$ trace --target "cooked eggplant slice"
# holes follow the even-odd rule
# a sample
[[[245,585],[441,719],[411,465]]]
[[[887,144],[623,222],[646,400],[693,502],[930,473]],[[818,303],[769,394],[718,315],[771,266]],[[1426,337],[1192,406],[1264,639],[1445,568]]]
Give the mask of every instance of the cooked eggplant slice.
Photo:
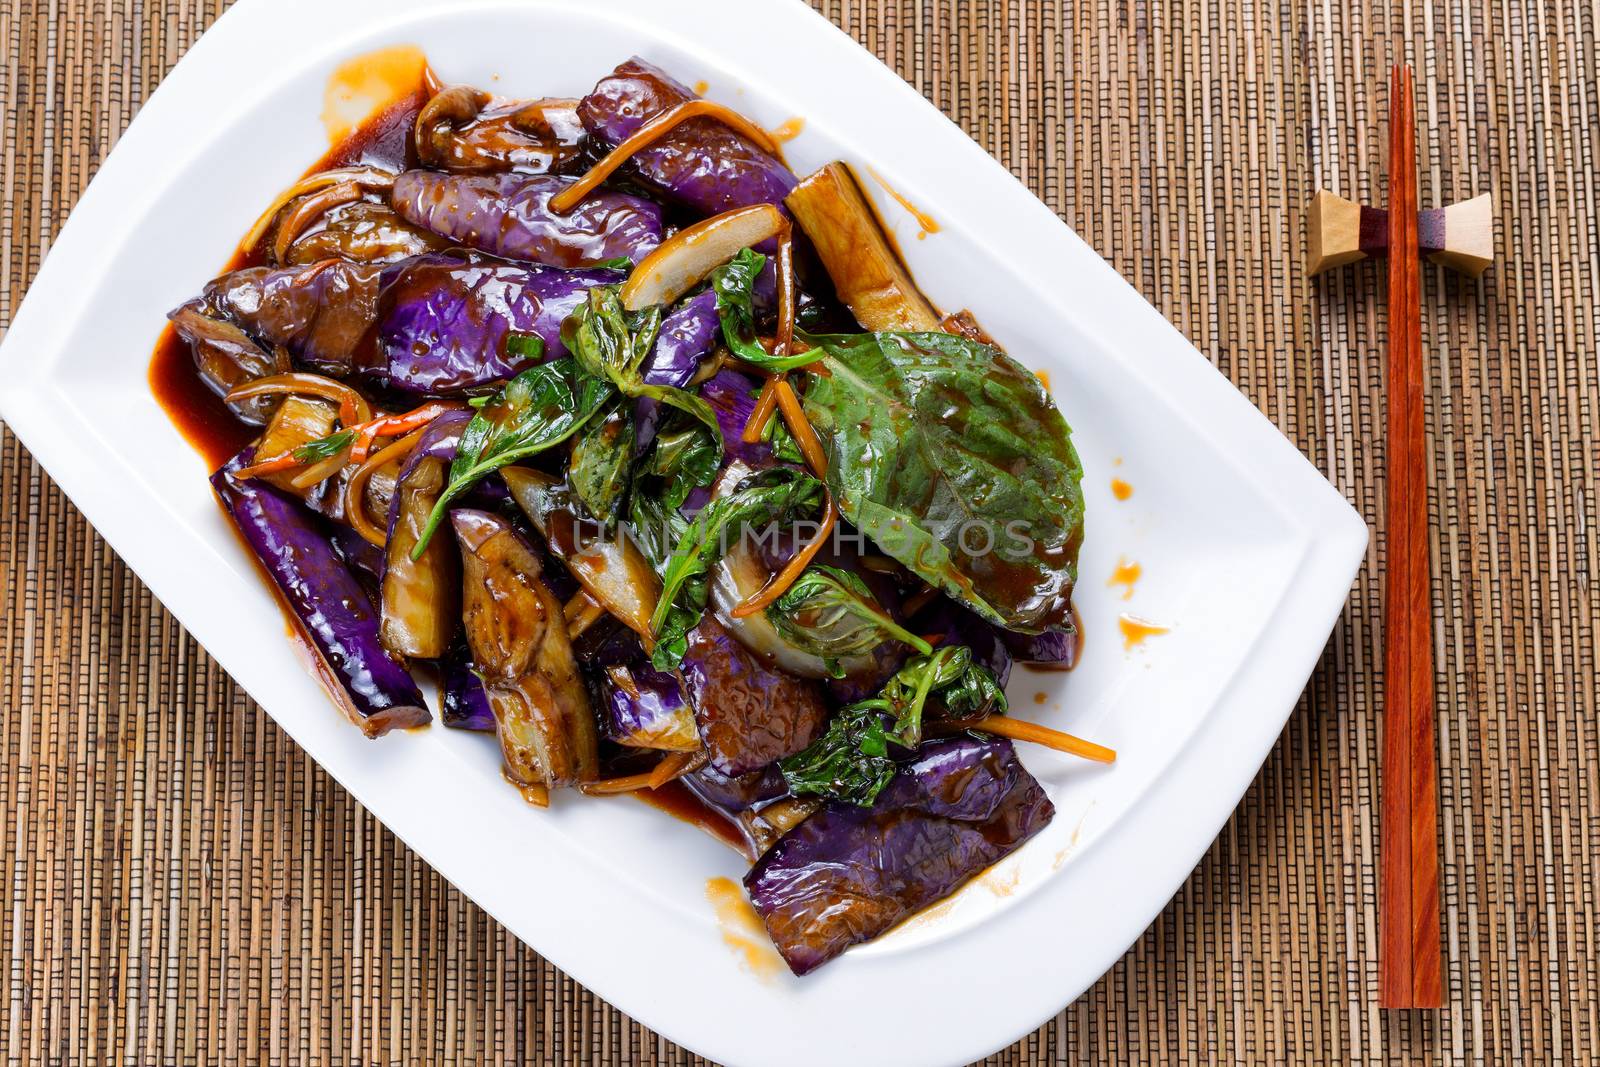
[[[486,512],[462,509],[450,513],[463,564],[463,620],[472,657],[482,677],[496,719],[507,776],[521,786],[565,786],[595,779],[598,769],[597,731],[587,689],[572,652],[560,601],[542,583],[540,558],[506,521]]]

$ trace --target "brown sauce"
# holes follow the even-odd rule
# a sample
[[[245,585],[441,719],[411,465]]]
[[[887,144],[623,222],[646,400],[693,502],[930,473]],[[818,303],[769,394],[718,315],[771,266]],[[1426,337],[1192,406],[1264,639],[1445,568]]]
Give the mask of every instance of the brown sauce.
[[[749,859],[749,847],[738,825],[723,814],[701,800],[681,782],[674,781],[654,790],[640,790],[633,794],[650,806],[674,816],[703,830]]]
[[[212,470],[253,440],[259,431],[237,420],[222,401],[199,377],[189,347],[169,325],[163,330],[151,358],[147,380],[154,396],[185,440],[200,454]],[[304,172],[310,174],[330,168],[358,164],[398,169],[414,164],[410,135],[417,113],[428,97],[423,82],[419,81],[413,90],[375,113]],[[239,251],[219,270],[218,275],[265,263],[262,247]]]
[[[774,142],[781,144],[786,143],[797,137],[803,132],[805,123],[803,118],[796,116],[789,119],[768,132]]]
[[[941,226],[937,221],[890,185],[885,179],[869,166],[867,171],[879,185],[917,221],[919,228],[917,239],[922,240],[931,234],[940,232]]]
[[[1133,487],[1127,482],[1118,478],[1113,478],[1110,483],[1111,492],[1116,500],[1123,501],[1129,499],[1133,491]]]

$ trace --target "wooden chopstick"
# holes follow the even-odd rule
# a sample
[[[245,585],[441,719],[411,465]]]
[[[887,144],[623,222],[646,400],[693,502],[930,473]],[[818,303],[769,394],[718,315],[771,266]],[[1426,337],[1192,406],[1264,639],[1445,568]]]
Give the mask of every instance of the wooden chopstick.
[[[1410,66],[1396,63],[1391,73],[1388,236],[1387,501],[1387,552],[1385,616],[1384,760],[1381,841],[1382,863],[1380,1004],[1387,1008],[1429,1008],[1442,1006],[1437,827],[1437,761],[1435,746],[1430,570],[1421,334],[1413,80]]]

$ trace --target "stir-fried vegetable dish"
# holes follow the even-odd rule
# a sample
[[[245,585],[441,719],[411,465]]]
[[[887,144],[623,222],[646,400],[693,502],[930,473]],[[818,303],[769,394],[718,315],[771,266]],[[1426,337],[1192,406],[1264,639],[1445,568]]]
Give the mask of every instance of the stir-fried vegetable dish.
[[[210,482],[315,654],[333,697],[370,738],[432,721],[497,741],[505,777],[539,807],[606,795],[687,796],[735,831],[752,865],[744,886],[794,973],[804,974],[949,894],[1026,842],[1052,818],[1052,802],[1012,747],[1015,739],[1107,762],[1110,750],[1008,714],[1005,686],[1015,662],[1070,668],[1078,647],[1071,601],[1083,528],[1081,473],[1067,423],[1037,376],[999,348],[968,310],[944,317],[918,289],[846,163],[796,175],[767,131],[633,58],[579,99],[508,100],[430,80],[271,203],[244,240],[239,261],[169,316],[190,388],[174,416],[205,417],[231,442]],[[418,680],[440,691],[432,711]]]

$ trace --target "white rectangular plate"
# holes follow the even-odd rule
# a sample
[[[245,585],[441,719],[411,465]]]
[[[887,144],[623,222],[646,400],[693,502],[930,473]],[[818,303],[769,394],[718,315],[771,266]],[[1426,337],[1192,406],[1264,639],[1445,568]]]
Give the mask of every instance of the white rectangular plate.
[[[102,534],[197,639],[299,743],[395,833],[519,937],[632,1017],[706,1056],[733,1063],[961,1063],[1002,1047],[1061,1009],[1124,953],[1193,868],[1263,761],[1322,649],[1367,543],[1364,523],[1297,450],[1104,262],[1002,168],[889,70],[802,3],[728,0],[479,0],[241,0],[185,57],[136,118],[60,234],[0,351],[0,409],[16,433]],[[336,712],[286,641],[279,609],[213,499],[202,464],[151,397],[145,372],[165,315],[213,275],[258,211],[327,147],[320,118],[327,75],[344,58],[391,44],[420,44],[445,78],[512,95],[580,95],[624,57],[639,53],[771,127],[799,115],[805,131],[786,148],[798,172],[838,157],[871,167],[943,226],[920,241],[915,221],[876,185],[873,194],[929,295],[947,310],[968,307],[1017,359],[1047,373],[1087,469],[1088,524],[1077,600],[1088,636],[1084,664],[1069,676],[1015,672],[1010,693],[1018,713],[1114,746],[1121,759],[1105,768],[1024,745],[1023,760],[1048,788],[1059,815],[1025,848],[931,914],[801,980],[753,964],[708,899],[708,878],[742,876],[743,861],[693,828],[635,802],[561,796],[547,813],[532,810],[500,780],[492,741],[439,728],[368,742]],[[1125,652],[1116,621],[1127,610],[1172,628]],[[1139,562],[1144,574],[1129,601],[1106,581],[1121,556]],[[1128,500],[1113,499],[1113,476],[1135,487]]]

